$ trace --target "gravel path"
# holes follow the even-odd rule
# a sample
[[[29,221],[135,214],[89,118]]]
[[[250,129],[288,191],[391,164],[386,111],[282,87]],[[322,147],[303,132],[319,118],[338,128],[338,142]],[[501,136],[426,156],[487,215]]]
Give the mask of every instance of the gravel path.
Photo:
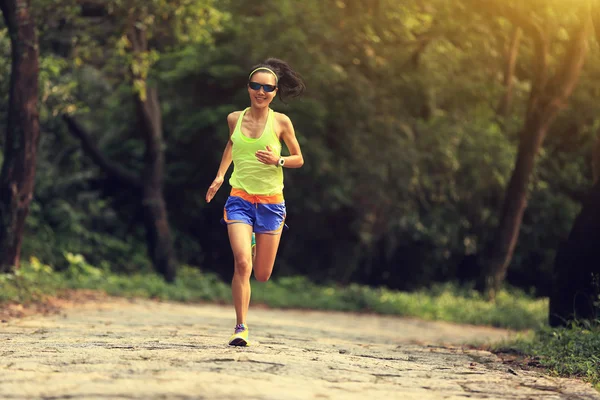
[[[260,309],[251,309],[249,324],[253,347],[236,349],[225,344],[233,328],[233,311],[231,306],[189,305],[138,300],[106,299],[98,303],[84,303],[52,316],[32,316],[0,324],[0,399],[7,399],[316,399],[509,399],[600,399],[600,395],[588,385],[578,381],[546,377],[536,372],[511,369],[491,353],[464,349],[460,345],[465,342],[500,340],[510,334],[503,330],[371,315]]]

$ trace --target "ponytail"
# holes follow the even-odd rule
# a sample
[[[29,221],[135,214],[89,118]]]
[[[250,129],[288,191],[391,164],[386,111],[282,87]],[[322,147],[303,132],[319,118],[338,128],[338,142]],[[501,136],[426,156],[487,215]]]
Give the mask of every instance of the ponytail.
[[[277,77],[277,85],[279,89],[279,96],[284,104],[287,98],[294,98],[300,96],[305,91],[306,87],[302,77],[297,72],[293,70],[289,64],[282,60],[275,58],[269,58],[263,62],[253,67],[249,79],[257,72],[260,72],[260,68],[266,68],[274,72]]]

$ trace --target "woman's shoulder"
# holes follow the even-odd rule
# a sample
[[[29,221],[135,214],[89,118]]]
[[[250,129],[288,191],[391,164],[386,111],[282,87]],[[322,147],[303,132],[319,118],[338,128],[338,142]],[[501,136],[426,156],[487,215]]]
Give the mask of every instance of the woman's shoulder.
[[[277,112],[274,111],[274,116],[277,122],[284,125],[291,125],[291,119],[285,114]]]
[[[243,112],[243,110],[239,110],[241,111],[234,111],[228,114],[227,119],[228,125],[232,131],[235,126],[239,118]]]
[[[239,111],[234,111],[228,114],[227,118],[228,122],[232,120],[238,121],[237,120],[241,114],[242,114],[244,110],[237,110]]]

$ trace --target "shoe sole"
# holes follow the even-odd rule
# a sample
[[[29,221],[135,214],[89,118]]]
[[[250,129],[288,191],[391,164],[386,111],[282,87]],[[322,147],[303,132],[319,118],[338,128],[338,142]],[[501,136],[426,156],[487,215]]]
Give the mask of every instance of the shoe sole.
[[[248,346],[248,342],[245,340],[241,338],[235,338],[237,339],[233,339],[229,344],[231,346],[237,346],[246,347]]]

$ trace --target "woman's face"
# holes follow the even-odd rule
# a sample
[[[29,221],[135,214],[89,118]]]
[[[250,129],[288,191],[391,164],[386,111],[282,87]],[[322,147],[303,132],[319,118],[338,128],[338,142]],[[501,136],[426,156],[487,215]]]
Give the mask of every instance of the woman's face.
[[[274,75],[267,71],[259,71],[253,74],[248,84],[248,91],[252,105],[259,108],[268,107],[277,93],[276,80]],[[274,90],[269,92],[268,90],[274,88]]]

